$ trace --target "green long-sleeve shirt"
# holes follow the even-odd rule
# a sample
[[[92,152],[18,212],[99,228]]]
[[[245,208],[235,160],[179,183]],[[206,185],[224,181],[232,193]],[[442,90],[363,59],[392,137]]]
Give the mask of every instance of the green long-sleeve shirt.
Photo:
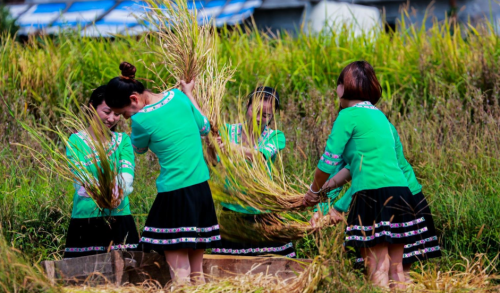
[[[135,165],[134,160],[134,155],[130,138],[127,134],[114,132],[107,153],[114,168],[118,167],[119,181],[122,186],[125,196],[121,203],[117,208],[110,211],[105,209],[101,214],[97,205],[86,193],[79,184],[74,183],[75,189],[73,200],[72,218],[86,218],[99,217],[105,215],[118,216],[131,215],[128,196],[132,191],[132,185]],[[67,156],[77,168],[84,168],[89,171],[93,176],[97,177],[97,169],[92,159],[97,155],[96,151],[91,148],[90,138],[86,132],[82,131],[70,136],[68,145],[66,151]]]
[[[134,151],[139,154],[145,153],[149,148],[158,158],[161,170],[156,182],[158,193],[171,191],[201,183],[209,179],[209,171],[203,156],[201,136],[209,134],[210,124],[207,118],[198,111],[186,95],[179,90],[175,89],[165,93],[164,98],[157,103],[147,106],[131,117],[132,121],[132,133],[131,137]]]
[[[413,195],[420,193],[422,189],[422,187],[419,183],[416,177],[413,169],[406,159],[404,155],[404,151],[397,131],[394,125],[390,124],[393,136],[395,143],[395,149],[397,157],[399,167],[403,172],[407,181],[409,187]],[[335,203],[334,208],[339,211],[347,212],[351,203],[353,194],[348,190],[344,196],[339,200]]]
[[[332,132],[329,137],[325,151],[318,164],[318,168],[327,174],[335,174],[339,171],[338,166],[345,163],[351,172],[352,182],[351,188],[343,198],[359,191],[389,187],[408,187],[408,182],[399,166],[395,147],[396,143],[393,135],[392,126],[383,113],[369,102],[362,102],[341,111],[333,126]]]

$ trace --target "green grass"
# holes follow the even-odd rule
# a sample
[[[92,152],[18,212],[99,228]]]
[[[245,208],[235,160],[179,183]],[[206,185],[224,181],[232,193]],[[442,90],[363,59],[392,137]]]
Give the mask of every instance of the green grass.
[[[277,87],[283,102],[278,124],[287,137],[287,148],[284,153],[286,171],[308,182],[322,152],[336,115],[338,106],[335,96],[336,79],[342,68],[351,61],[363,59],[373,64],[384,90],[380,106],[399,131],[408,161],[412,164],[431,206],[445,256],[431,265],[447,269],[464,262],[461,256],[471,259],[481,252],[493,259],[500,250],[500,179],[499,153],[500,149],[500,109],[498,105],[500,94],[500,40],[488,25],[452,27],[445,23],[435,23],[431,28],[424,28],[401,24],[395,32],[370,34],[354,38],[347,28],[318,36],[299,34],[296,38],[283,34],[274,38],[242,27],[232,31],[221,29],[219,41],[220,61],[230,61],[237,70],[224,103],[224,116],[231,122],[239,103],[244,103],[244,96],[259,84]],[[72,34],[57,38],[37,37],[22,45],[9,36],[0,37],[0,157],[4,163],[0,167],[0,221],[8,244],[21,250],[28,259],[34,262],[61,257],[72,206],[72,186],[53,173],[41,172],[23,150],[13,146],[11,142],[32,143],[29,137],[8,113],[7,108],[25,123],[59,124],[58,108],[74,109],[76,104],[86,102],[93,89],[119,74],[118,66],[121,61],[130,61],[138,67],[137,76],[146,79],[148,87],[153,88],[156,77],[146,69],[142,62],[148,65],[156,61],[145,43],[145,38],[121,37],[114,40],[83,38]],[[159,172],[155,157],[149,154],[137,158],[135,189],[130,197],[132,210],[140,230],[156,194],[153,182]],[[315,257],[320,252],[312,236],[296,242],[299,256]],[[129,132],[128,122],[122,122],[120,129]],[[165,81],[174,82],[165,72]],[[344,271],[343,276],[354,283]]]

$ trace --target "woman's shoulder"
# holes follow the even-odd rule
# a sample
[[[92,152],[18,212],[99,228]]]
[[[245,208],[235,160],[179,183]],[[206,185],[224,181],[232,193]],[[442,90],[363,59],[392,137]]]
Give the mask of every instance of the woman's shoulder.
[[[120,137],[122,139],[130,139],[130,136],[125,132],[115,132],[113,131],[112,133],[113,137],[117,138]]]
[[[276,137],[281,138],[285,138],[285,136],[283,132],[281,130],[277,129],[273,129],[269,127],[265,127],[267,128],[264,130],[263,136],[270,137],[268,138]]]
[[[72,143],[85,143],[86,139],[87,139],[88,135],[86,131],[80,130],[82,131],[76,131],[71,134],[69,138],[69,141]]]

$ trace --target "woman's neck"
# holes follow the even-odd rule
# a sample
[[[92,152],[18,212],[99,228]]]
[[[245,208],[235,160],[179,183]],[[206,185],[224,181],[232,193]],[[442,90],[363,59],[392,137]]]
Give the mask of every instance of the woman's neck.
[[[150,93],[152,92],[145,91],[144,94],[145,97],[144,98],[145,106],[154,104],[162,100],[164,96],[164,94],[160,93],[161,94]]]
[[[351,107],[359,103],[363,102],[365,101],[359,100],[344,100],[348,102],[347,103],[346,107],[343,108],[346,108]]]
[[[87,129],[88,134],[92,137],[92,139],[96,140],[97,139],[95,133],[94,128],[91,126],[90,125]],[[102,126],[101,125],[100,123],[98,127]],[[103,137],[102,134],[101,137]]]

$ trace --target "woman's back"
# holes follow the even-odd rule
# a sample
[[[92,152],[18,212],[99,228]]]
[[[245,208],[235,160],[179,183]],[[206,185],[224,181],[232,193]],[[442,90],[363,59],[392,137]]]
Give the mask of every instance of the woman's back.
[[[377,108],[373,106],[368,102],[362,102],[341,111],[334,125],[332,133],[327,144],[327,150],[321,159],[323,163],[331,165],[336,165],[340,163],[342,159],[346,162],[351,173],[352,179],[352,192],[354,193],[362,190],[375,189],[386,187],[406,187],[407,183],[404,175],[399,167],[395,149],[395,142],[390,124],[384,114]]]
[[[166,93],[164,98],[156,104],[148,105],[132,117],[132,142],[137,153],[143,153],[149,148],[157,155],[161,168],[161,173],[157,180],[158,192],[166,192],[201,183],[209,179],[208,169],[204,160],[200,134],[204,135],[208,133],[210,126],[208,120],[197,111],[188,98],[180,90],[173,90]]]

